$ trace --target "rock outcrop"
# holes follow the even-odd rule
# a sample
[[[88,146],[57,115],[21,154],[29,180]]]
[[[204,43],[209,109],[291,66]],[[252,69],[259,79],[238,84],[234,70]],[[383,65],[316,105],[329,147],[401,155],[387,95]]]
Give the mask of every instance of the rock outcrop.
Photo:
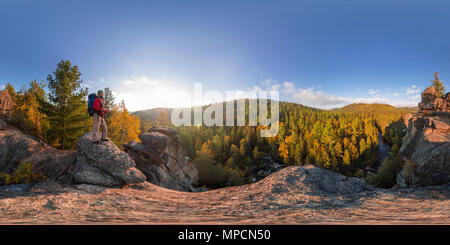
[[[121,151],[112,141],[107,141],[100,144],[91,142],[91,133],[86,133],[78,142],[78,147],[76,157],[76,162],[68,171],[72,179],[72,183],[77,184],[87,184],[108,187],[112,187],[121,186],[125,184],[140,183],[145,182],[145,177],[142,172],[135,168],[135,162],[126,153]]]
[[[0,130],[3,130],[7,129],[7,123],[3,120],[4,119],[0,117]]]
[[[437,97],[434,87],[428,87],[422,94],[422,100],[419,104],[419,113],[405,116],[405,120],[408,120],[407,125],[407,132],[403,140],[399,153],[405,158],[407,163],[403,169],[397,176],[397,186],[402,187],[429,186],[446,184],[450,182],[450,131],[449,92],[444,99]]]
[[[287,166],[281,164],[277,162],[268,154],[261,158],[263,159],[262,160],[263,164],[260,168],[256,168],[253,172],[254,182],[259,181],[264,178],[271,174],[276,172],[282,169]]]
[[[330,195],[348,195],[357,194],[365,192],[377,190],[377,189],[367,184],[361,179],[354,177],[347,177],[339,173],[312,165],[305,165],[307,166],[292,167],[288,167],[280,171],[269,176],[258,183],[267,187],[271,187],[271,191],[272,195],[287,193],[292,195],[310,193],[323,196]]]
[[[443,111],[450,112],[450,92],[447,92],[443,100],[441,105],[440,106],[441,111]]]
[[[0,114],[9,115],[13,108],[14,103],[7,89],[5,89],[0,91]]]
[[[0,130],[0,173],[5,173],[12,174],[18,167],[23,162],[31,163],[33,174],[38,174],[47,178],[55,180],[63,184],[87,184],[108,187],[112,187],[121,186],[125,184],[138,183],[144,182],[146,178],[144,174],[135,168],[135,163],[127,154],[121,151],[114,143],[110,141],[99,144],[92,143],[90,139],[90,133],[88,133],[81,138],[78,143],[78,151],[68,150],[58,150],[51,146],[32,136],[24,134],[20,130],[10,129],[5,130]]]
[[[419,112],[425,114],[438,114],[441,112],[450,112],[450,92],[445,95],[444,98],[439,98],[441,97],[437,96],[436,90],[434,86],[430,86],[423,91],[421,95],[422,100],[421,101],[418,106],[419,108]]]
[[[417,224],[449,224],[450,185],[419,188],[395,189],[379,189],[368,185],[358,178],[348,178],[339,173],[313,166],[289,166],[256,183],[217,189],[204,192],[193,193],[174,191],[145,182],[112,189],[89,185],[61,186],[54,182],[47,182],[32,186],[25,184],[9,186],[0,186],[0,224],[7,224],[122,224],[205,224],[237,225],[260,224],[296,225],[301,224],[357,225],[396,224],[410,225]]]
[[[32,136],[24,134],[21,131],[9,129],[0,131],[0,173],[4,172],[11,174],[18,167],[19,163],[24,162],[32,163],[32,171],[36,174],[41,174],[51,179],[57,179],[63,181],[65,171],[73,162],[75,158],[75,151],[65,151],[56,149],[50,146],[38,139]]]
[[[148,132],[140,135],[139,137],[142,143],[134,141],[124,145],[124,149],[136,163],[136,167],[146,175],[148,181],[152,183],[166,188],[184,191],[194,191],[192,184],[198,180],[198,170],[186,154],[184,147],[177,137],[177,132],[173,129],[165,127],[152,127]]]

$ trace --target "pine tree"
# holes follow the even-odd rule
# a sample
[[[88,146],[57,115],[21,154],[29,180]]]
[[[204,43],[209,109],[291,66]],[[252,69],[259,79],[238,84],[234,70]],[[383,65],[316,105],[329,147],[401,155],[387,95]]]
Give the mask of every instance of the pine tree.
[[[248,151],[248,142],[244,139],[246,138],[244,138],[240,140],[240,153],[242,156],[246,156]]]
[[[307,155],[305,159],[305,163],[308,164],[315,164],[315,161],[313,156],[309,155]]]
[[[86,123],[89,119],[87,111],[86,97],[88,93],[87,89],[81,89],[81,82],[80,78],[81,74],[77,66],[72,66],[70,62],[62,60],[57,66],[54,76],[48,74],[48,88],[50,93],[48,95],[48,101],[43,100],[39,100],[40,106],[40,111],[44,113],[48,118],[50,127],[47,134],[48,139],[59,149],[75,149],[77,140],[87,131]]]
[[[288,163],[289,159],[289,154],[287,145],[284,142],[280,144],[279,149],[279,154],[282,159],[284,163]]]
[[[103,91],[104,92],[103,103],[105,108],[109,110],[114,110],[112,109],[116,106],[115,102],[115,98],[111,91],[109,87],[105,87]],[[108,125],[110,124],[111,120],[110,121],[111,115],[110,113],[106,113],[104,117],[107,124]]]
[[[223,139],[223,144],[226,151],[228,151],[230,147],[231,143],[231,139],[230,136],[226,135],[228,136],[224,136]]]
[[[431,81],[436,90],[437,95],[438,97],[442,97],[444,95],[445,91],[445,89],[443,83],[439,78],[438,76],[438,72],[436,72],[434,73],[435,79]]]
[[[302,163],[302,156],[301,147],[299,143],[297,143],[296,145],[295,143],[294,159],[294,163],[297,165],[301,165]]]
[[[343,162],[343,164],[346,165],[350,165],[351,163],[350,155],[347,149],[344,151]]]
[[[335,149],[336,157],[341,158],[343,157],[343,153],[342,144],[339,142],[337,142],[335,146]]]
[[[11,97],[15,105],[17,102],[17,93],[14,88],[12,84],[9,81],[4,88],[8,90]]]
[[[258,146],[255,146],[252,153],[254,160],[260,160],[264,154],[265,153],[260,152],[258,148]]]

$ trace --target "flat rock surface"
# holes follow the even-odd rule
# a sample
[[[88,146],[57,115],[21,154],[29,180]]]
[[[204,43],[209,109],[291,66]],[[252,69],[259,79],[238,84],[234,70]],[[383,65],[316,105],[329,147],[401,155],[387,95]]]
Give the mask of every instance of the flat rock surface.
[[[450,186],[408,188],[395,190],[386,190],[373,188],[354,178],[347,178],[337,173],[311,166],[304,167],[288,167],[258,182],[248,185],[218,189],[199,193],[182,192],[163,188],[147,182],[129,185],[119,188],[105,188],[87,185],[69,186],[62,186],[56,183],[39,184],[34,186],[24,185],[13,187],[0,187],[0,223],[5,224],[96,224],[100,223],[115,224],[450,224]]]

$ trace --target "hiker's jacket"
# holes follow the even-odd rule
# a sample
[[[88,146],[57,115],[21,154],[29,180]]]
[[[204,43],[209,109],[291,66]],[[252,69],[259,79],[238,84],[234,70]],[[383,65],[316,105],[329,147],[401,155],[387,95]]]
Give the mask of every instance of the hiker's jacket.
[[[97,113],[99,116],[103,117],[104,116],[104,112],[103,101],[98,97],[96,97],[93,104],[93,108],[96,114]]]

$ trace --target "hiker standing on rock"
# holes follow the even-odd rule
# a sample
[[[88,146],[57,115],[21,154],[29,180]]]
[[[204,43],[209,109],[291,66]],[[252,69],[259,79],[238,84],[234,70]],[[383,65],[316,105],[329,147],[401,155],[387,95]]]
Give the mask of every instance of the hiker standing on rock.
[[[93,116],[93,129],[91,134],[91,138],[94,143],[99,143],[110,140],[107,137],[107,127],[106,123],[104,119],[104,114],[109,112],[108,111],[105,107],[104,109],[103,98],[104,94],[102,90],[98,90],[97,94],[94,93],[89,95],[88,106],[88,112],[90,116]],[[99,130],[100,126],[102,126],[102,134],[101,139],[98,139],[97,134]]]

